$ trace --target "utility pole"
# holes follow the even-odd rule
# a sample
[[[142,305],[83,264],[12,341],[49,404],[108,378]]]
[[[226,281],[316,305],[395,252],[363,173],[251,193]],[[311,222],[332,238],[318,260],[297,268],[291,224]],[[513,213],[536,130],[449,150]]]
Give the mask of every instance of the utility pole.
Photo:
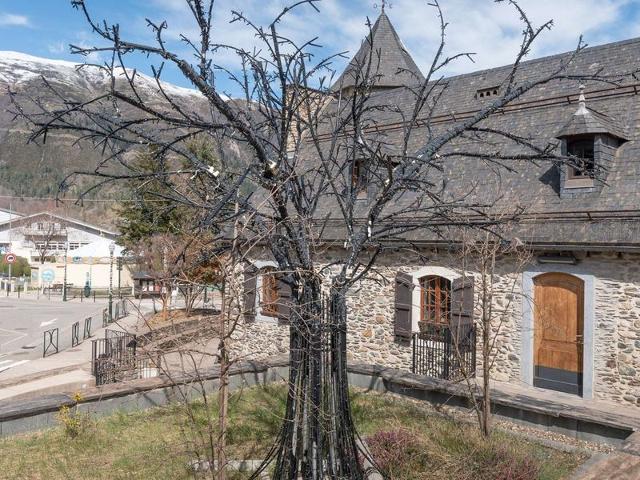
[[[8,297],[11,290],[11,286],[12,268],[12,263],[9,263],[8,276],[7,295]]]

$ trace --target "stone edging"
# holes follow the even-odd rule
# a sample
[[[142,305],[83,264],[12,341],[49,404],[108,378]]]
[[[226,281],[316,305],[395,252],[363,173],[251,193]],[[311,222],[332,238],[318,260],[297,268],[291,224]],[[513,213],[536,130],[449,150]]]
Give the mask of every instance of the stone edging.
[[[46,395],[36,400],[0,402],[0,436],[50,427],[56,424],[55,414],[63,406],[76,406],[81,410],[101,414],[107,414],[119,409],[136,410],[162,405],[180,400],[177,389],[193,385],[196,394],[196,383],[207,391],[215,391],[219,377],[219,368],[215,367],[197,378],[187,375],[177,375],[170,379],[163,377],[136,380],[99,387],[91,387],[83,391],[83,400],[79,404],[69,395]],[[585,440],[605,442],[617,445],[628,445],[629,441],[622,443],[639,427],[640,419],[592,411],[587,407],[570,409],[560,403],[550,402],[535,402],[523,395],[511,396],[494,392],[493,410],[496,416],[528,425],[540,427]],[[403,371],[372,365],[350,363],[348,369],[351,386],[382,392],[389,392],[438,404],[466,407],[468,402],[464,386],[412,374]],[[286,379],[288,374],[288,357],[271,357],[263,362],[240,362],[230,369],[230,388],[241,388]]]

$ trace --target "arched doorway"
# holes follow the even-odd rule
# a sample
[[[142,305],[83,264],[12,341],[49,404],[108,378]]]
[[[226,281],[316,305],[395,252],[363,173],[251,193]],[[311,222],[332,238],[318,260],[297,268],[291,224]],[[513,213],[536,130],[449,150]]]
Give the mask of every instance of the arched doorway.
[[[534,279],[534,386],[575,394],[582,395],[583,376],[584,320],[584,282],[580,278],[564,273],[553,273],[541,274]]]

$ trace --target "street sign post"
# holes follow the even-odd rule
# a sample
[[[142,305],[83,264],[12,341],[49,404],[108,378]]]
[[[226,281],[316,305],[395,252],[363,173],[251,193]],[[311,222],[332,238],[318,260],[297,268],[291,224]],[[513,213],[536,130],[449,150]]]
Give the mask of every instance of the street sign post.
[[[7,296],[8,296],[11,289],[12,268],[12,264],[15,262],[16,258],[15,254],[11,253],[6,253],[4,257],[4,261],[9,265],[8,273],[8,277]]]

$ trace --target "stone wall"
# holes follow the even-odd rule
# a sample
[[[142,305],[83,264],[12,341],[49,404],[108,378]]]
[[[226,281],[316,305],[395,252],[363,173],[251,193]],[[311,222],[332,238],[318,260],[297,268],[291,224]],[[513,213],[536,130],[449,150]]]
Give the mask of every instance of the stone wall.
[[[595,280],[594,374],[594,395],[595,399],[612,400],[623,404],[640,406],[640,255],[591,254],[582,258],[576,266],[564,266],[562,271],[593,275]],[[411,273],[425,266],[440,266],[459,271],[460,258],[443,252],[423,252],[428,260],[407,257],[405,253],[389,254],[379,261],[375,273],[362,280],[351,291],[348,298],[348,355],[350,360],[408,370],[411,368],[411,345],[396,342],[394,335],[395,274],[399,271]],[[506,259],[497,264],[493,285],[495,292],[493,303],[493,335],[497,335],[495,346],[496,360],[492,378],[521,384],[523,313],[522,270],[515,259]],[[288,327],[266,324],[249,324],[242,332],[241,352],[250,357],[261,358],[288,350]],[[465,274],[475,276],[476,318],[479,317],[480,278],[476,271]],[[478,351],[477,359],[478,373],[481,368],[481,357]],[[328,251],[325,260],[328,264],[333,256]],[[534,260],[528,270],[537,270]]]

